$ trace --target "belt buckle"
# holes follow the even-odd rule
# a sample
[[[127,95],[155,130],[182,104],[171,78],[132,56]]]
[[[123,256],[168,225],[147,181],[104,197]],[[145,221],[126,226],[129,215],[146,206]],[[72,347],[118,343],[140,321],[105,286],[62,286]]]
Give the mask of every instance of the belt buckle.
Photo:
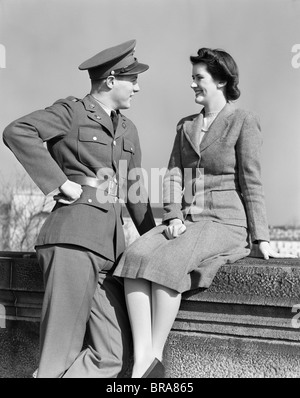
[[[110,180],[108,186],[108,194],[112,196],[117,196],[118,185],[114,181]]]

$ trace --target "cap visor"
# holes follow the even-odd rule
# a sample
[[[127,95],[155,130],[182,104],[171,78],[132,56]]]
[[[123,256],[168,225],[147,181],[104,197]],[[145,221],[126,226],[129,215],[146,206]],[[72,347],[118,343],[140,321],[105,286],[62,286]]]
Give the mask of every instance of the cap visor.
[[[124,73],[121,73],[119,76],[133,75],[142,73],[149,69],[149,65],[140,63],[139,62],[136,66],[129,71]]]

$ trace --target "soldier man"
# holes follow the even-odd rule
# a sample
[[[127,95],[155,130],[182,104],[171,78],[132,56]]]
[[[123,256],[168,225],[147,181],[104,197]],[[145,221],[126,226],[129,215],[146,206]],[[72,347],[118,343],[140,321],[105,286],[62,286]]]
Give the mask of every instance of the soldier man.
[[[150,67],[138,62],[134,56],[135,40],[131,40],[100,52],[80,65],[79,69],[88,71],[91,81],[91,92],[82,99],[71,97],[59,100],[45,109],[36,111],[13,122],[4,130],[3,139],[40,189],[47,195],[58,189],[56,197],[57,203],[41,229],[36,244],[37,257],[44,274],[45,290],[40,329],[40,359],[37,378],[104,378],[119,377],[126,368],[130,351],[131,332],[127,315],[122,282],[111,275],[125,247],[120,200],[120,181],[125,192],[127,208],[140,234],[144,233],[154,227],[155,223],[148,200],[142,193],[138,200],[127,194],[134,183],[137,191],[146,192],[135,170],[141,167],[141,152],[137,130],[134,124],[118,110],[130,108],[131,97],[140,90],[137,81],[138,75]],[[87,344],[83,349],[83,341],[86,336]],[[127,178],[131,172],[137,177]]]

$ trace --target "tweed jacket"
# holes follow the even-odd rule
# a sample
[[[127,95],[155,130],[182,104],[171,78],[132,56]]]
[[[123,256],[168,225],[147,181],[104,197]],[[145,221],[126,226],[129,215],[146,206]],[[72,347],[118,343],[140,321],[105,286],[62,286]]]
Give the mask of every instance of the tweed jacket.
[[[109,170],[120,179],[126,180],[125,188],[129,189],[134,184],[141,184],[133,179],[127,181],[128,172],[141,166],[141,152],[137,130],[134,124],[127,118],[119,112],[118,125],[114,134],[112,122],[110,118],[100,105],[90,94],[81,100],[71,97],[57,101],[51,106],[43,110],[36,111],[13,122],[4,130],[3,137],[4,142],[13,152],[40,189],[47,195],[64,183],[68,178],[72,180],[72,176],[98,177],[101,170]],[[83,186],[83,193],[77,201],[69,205],[57,204],[44,223],[37,240],[36,246],[50,244],[72,244],[81,246],[100,254],[111,260],[115,260],[125,250],[125,242],[122,224],[121,204],[117,201],[99,201],[97,195],[97,189],[89,186]],[[147,198],[136,203],[127,198],[126,205],[140,234],[144,233],[156,225]],[[120,162],[126,165],[126,170],[119,171]]]
[[[249,229],[252,241],[261,240],[269,240],[269,233],[262,185],[260,173],[260,156],[262,141],[262,137],[258,120],[256,116],[250,112],[240,109],[235,109],[232,104],[226,104],[211,125],[200,144],[200,134],[203,117],[203,113],[189,116],[181,120],[177,126],[177,133],[164,181],[164,211],[163,222],[177,217],[183,221],[187,216],[194,221],[201,220],[211,220],[222,223],[245,227]]]

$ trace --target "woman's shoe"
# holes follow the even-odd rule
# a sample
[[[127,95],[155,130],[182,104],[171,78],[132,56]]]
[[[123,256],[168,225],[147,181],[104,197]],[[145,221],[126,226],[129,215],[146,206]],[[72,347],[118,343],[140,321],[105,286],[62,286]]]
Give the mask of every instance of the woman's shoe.
[[[162,363],[156,357],[143,375],[142,378],[164,378],[165,374],[165,369]]]

